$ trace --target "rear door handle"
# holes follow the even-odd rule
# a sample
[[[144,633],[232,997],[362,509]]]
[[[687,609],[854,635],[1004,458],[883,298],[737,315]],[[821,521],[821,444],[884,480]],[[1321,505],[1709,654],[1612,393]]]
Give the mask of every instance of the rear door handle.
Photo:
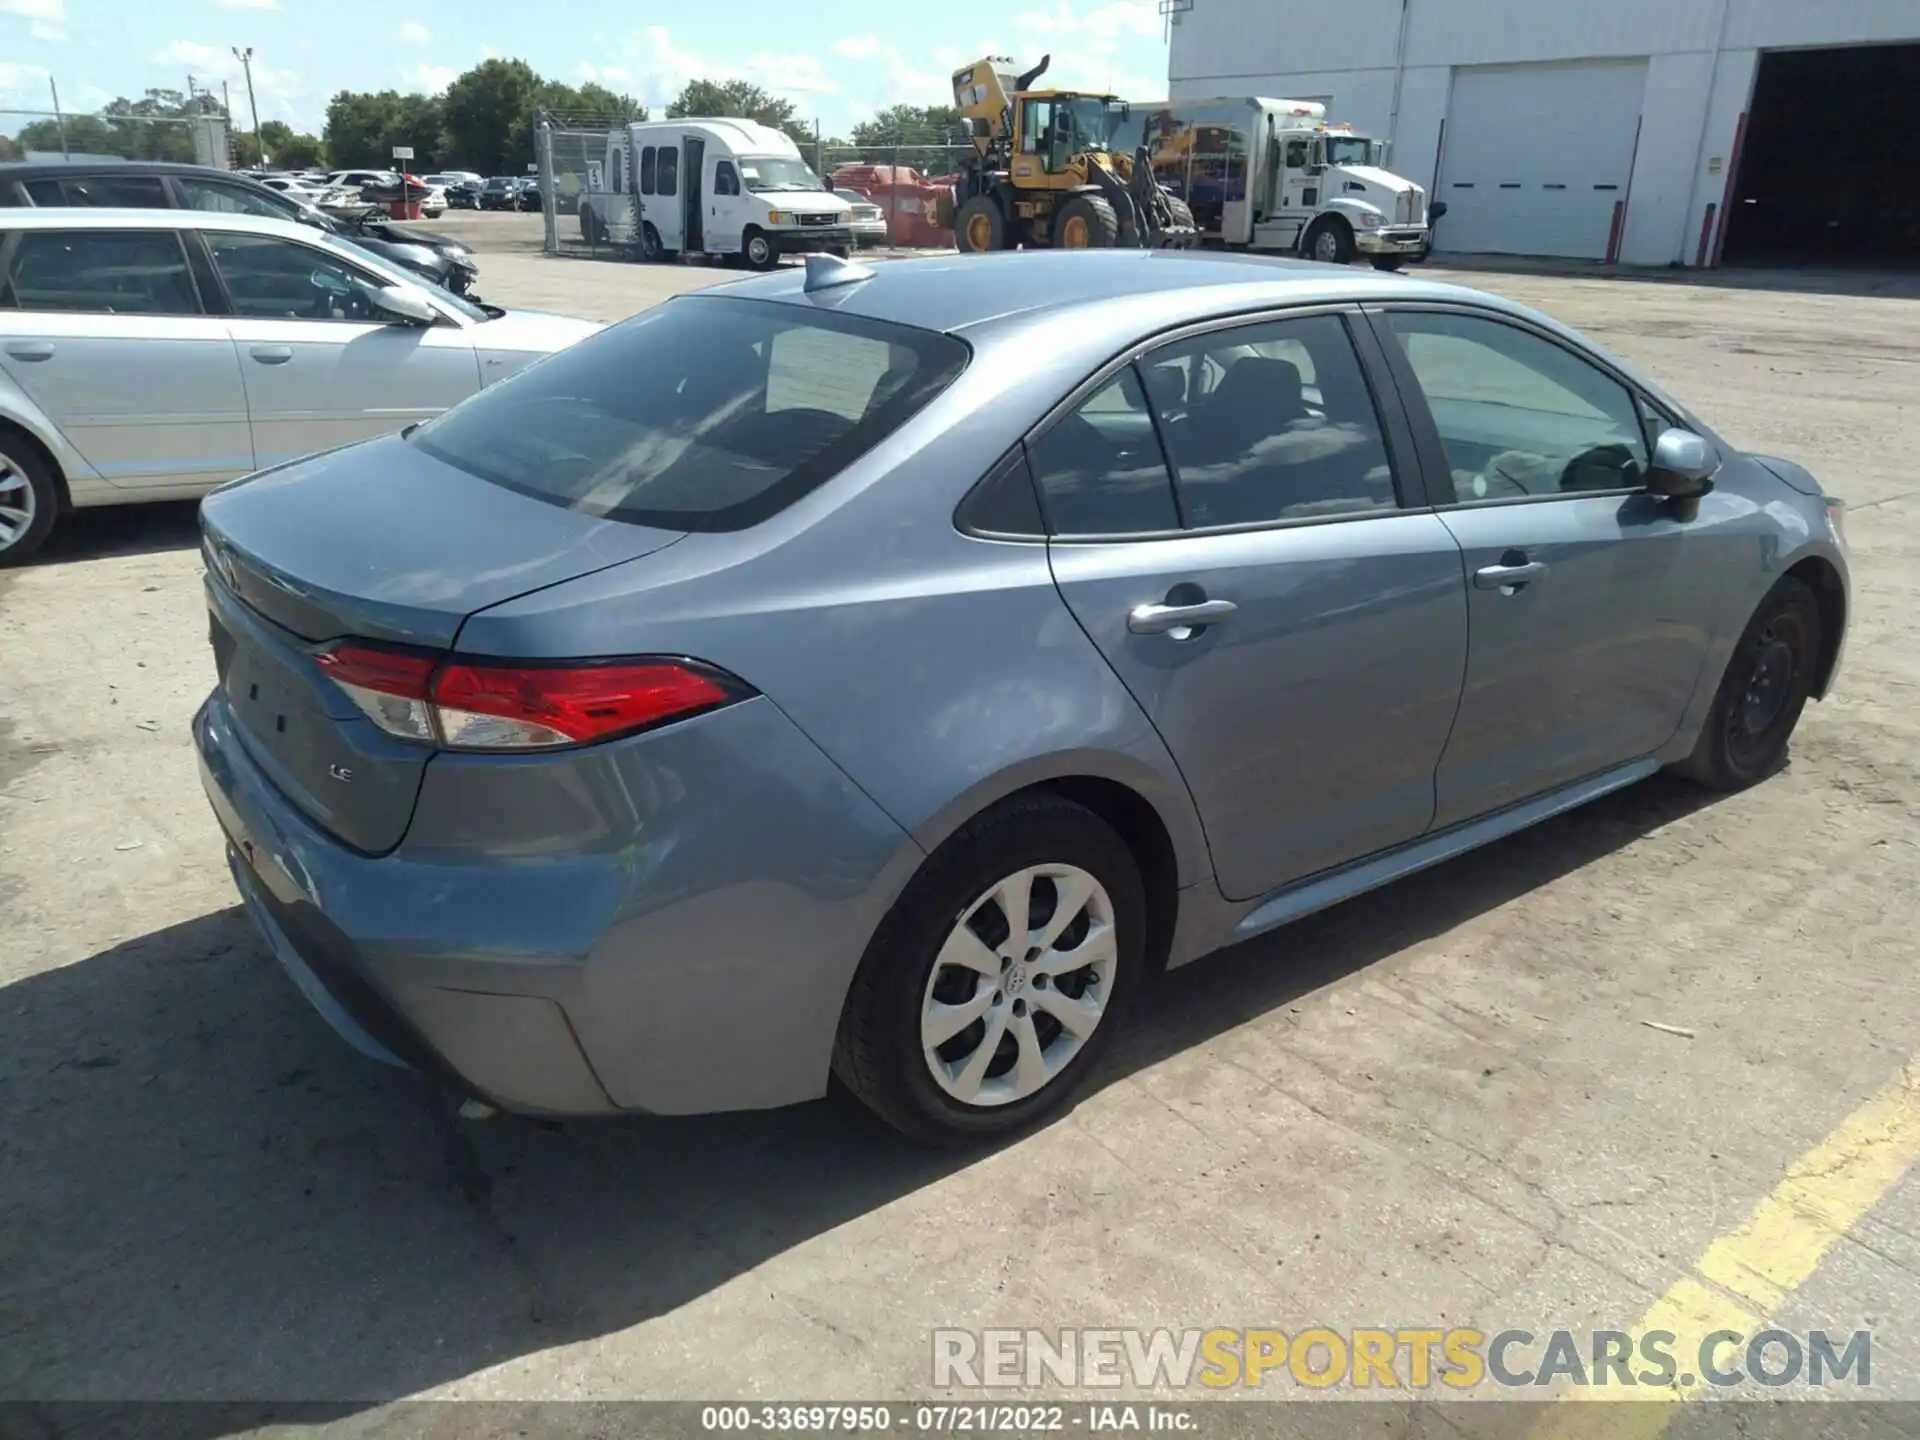
[[[1224,621],[1236,612],[1238,606],[1226,600],[1209,600],[1178,605],[1140,604],[1129,612],[1127,624],[1130,632],[1142,635],[1153,635],[1184,631],[1189,634],[1174,634],[1175,639],[1184,639],[1199,628]]]
[[[8,357],[28,363],[45,361],[54,357],[55,349],[53,345],[41,342],[15,342],[6,345],[5,350]]]
[[[290,346],[257,345],[250,348],[250,354],[257,362],[268,365],[277,365],[286,363],[292,359],[292,352]]]
[[[1477,588],[1492,590],[1505,590],[1516,589],[1544,576],[1549,568],[1545,563],[1535,561],[1522,563],[1489,566],[1477,570],[1474,575],[1474,582]]]

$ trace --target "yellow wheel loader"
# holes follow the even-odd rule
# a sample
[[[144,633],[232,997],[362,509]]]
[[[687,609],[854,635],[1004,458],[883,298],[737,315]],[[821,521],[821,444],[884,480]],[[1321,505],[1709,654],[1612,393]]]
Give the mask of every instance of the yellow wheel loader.
[[[1156,184],[1144,149],[1129,155],[1112,153],[1110,143],[1117,126],[1128,117],[1129,107],[1114,96],[1030,88],[1050,64],[1050,55],[1032,69],[1016,75],[1005,57],[988,57],[953,73],[956,110],[970,124],[976,155],[964,162],[952,194],[936,199],[934,222],[953,231],[961,253],[1028,247],[1081,248],[1113,247],[1180,248],[1197,244],[1198,234],[1189,207]]]

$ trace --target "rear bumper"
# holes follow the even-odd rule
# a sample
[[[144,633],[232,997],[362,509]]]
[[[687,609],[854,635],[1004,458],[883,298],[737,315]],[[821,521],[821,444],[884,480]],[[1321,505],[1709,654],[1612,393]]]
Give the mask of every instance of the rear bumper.
[[[824,252],[830,249],[851,247],[854,242],[854,232],[846,227],[807,227],[803,229],[764,230],[779,254],[786,255]]]
[[[228,841],[236,885],[276,959],[331,1027],[364,1055],[434,1074],[459,1090],[522,1114],[581,1115],[626,1110],[679,1113],[785,1105],[824,1094],[839,1008],[869,936],[920,858],[918,848],[768,702],[755,699],[664,730],[569,755],[530,757],[437,756],[429,765],[406,841],[378,859],[345,848],[306,819],[256,765],[217,690],[192,722],[203,786]]]
[[[1430,232],[1424,227],[1407,227],[1395,226],[1372,232],[1360,231],[1356,233],[1356,246],[1360,253],[1368,255],[1398,255],[1415,256],[1424,255],[1430,246]]]

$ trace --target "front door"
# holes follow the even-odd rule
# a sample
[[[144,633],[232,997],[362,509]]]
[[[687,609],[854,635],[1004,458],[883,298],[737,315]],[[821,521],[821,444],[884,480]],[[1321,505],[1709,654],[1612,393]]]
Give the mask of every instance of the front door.
[[[0,369],[42,410],[93,469],[109,483],[126,488],[175,487],[195,491],[246,472],[255,466],[240,367],[224,321],[206,313],[177,231],[88,229],[69,231],[33,230],[0,237]]]
[[[741,247],[747,203],[737,168],[731,159],[721,158],[715,162],[712,188],[708,206],[707,240],[713,251],[723,254],[738,251]]]
[[[1468,631],[1459,549],[1437,516],[1400,504],[1396,472],[1416,486],[1404,421],[1376,408],[1348,327],[1359,315],[1327,312],[1242,325],[1171,343],[1128,368],[1033,444],[1032,457],[1054,532],[1051,560],[1063,598],[1160,732],[1186,780],[1203,821],[1221,891],[1243,900],[1423,834],[1434,815],[1433,777],[1458,700]]]
[[[1393,309],[1381,316],[1382,338],[1404,357],[1414,421],[1445,465],[1434,500],[1464,553],[1470,621],[1469,662],[1459,715],[1436,777],[1437,826],[1454,824],[1657,751],[1675,734],[1701,672],[1715,614],[1708,539],[1731,514],[1718,505],[1691,508],[1663,500],[1644,489],[1650,447],[1645,404],[1623,381],[1561,343],[1502,319],[1454,310]]]
[[[702,252],[708,248],[704,228],[705,188],[703,184],[704,142],[700,137],[686,135],[683,139],[684,157],[682,167],[684,183],[685,248],[691,252]]]
[[[208,248],[233,310],[227,325],[240,357],[257,463],[263,467],[360,439],[395,432],[416,421],[432,418],[480,388],[478,359],[466,330],[449,320],[432,326],[389,323],[368,297],[385,282],[325,250],[273,236],[206,231]]]

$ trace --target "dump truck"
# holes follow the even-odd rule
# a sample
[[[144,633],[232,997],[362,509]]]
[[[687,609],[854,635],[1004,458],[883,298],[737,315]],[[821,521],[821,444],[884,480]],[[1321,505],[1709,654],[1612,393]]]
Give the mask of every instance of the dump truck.
[[[962,166],[951,194],[937,197],[934,223],[954,231],[957,248],[963,253],[1024,248],[1179,247],[1194,244],[1198,234],[1185,204],[1155,184],[1144,153],[1120,153],[1110,145],[1114,132],[1131,118],[1128,104],[1113,95],[1031,88],[1051,63],[1048,55],[1030,70],[1016,73],[1006,57],[988,57],[955,71],[952,80],[955,108],[969,125],[975,153]]]

